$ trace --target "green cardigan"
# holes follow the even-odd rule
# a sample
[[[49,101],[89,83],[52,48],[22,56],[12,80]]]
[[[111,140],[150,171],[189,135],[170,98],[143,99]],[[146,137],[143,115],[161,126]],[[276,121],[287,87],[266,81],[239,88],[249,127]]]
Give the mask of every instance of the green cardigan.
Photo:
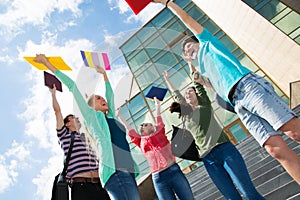
[[[195,87],[199,105],[192,112],[186,116],[185,126],[192,134],[195,140],[195,142],[198,148],[199,156],[203,157],[209,153],[216,145],[224,143],[229,141],[228,137],[223,131],[221,126],[219,125],[214,116],[210,100],[209,99],[204,88],[201,84],[194,82],[194,87]],[[185,101],[185,99],[177,89],[174,93],[175,99],[179,102]]]
[[[102,185],[104,186],[112,174],[116,172],[113,152],[111,138],[109,128],[103,112],[95,110],[88,105],[79,90],[74,81],[60,71],[58,69],[55,74],[68,88],[72,92],[75,99],[83,117],[85,121],[85,125],[86,125],[89,131],[96,141],[99,152],[99,174]],[[109,82],[105,82],[106,89],[106,93],[105,93],[109,108],[107,115],[107,117],[114,118],[115,116],[114,100],[114,96],[113,91]]]

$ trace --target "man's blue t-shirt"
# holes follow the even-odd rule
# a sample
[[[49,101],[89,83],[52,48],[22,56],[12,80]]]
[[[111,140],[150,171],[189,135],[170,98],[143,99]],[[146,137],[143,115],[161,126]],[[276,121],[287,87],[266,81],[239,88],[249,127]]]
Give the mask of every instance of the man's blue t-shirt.
[[[212,35],[208,30],[204,29],[202,33],[195,35],[199,41],[200,44],[200,48],[198,56],[199,59],[200,73],[208,78],[219,96],[229,101],[228,96],[230,91],[235,84],[243,77],[251,71],[240,64],[239,60],[229,51],[226,46],[222,44],[219,40]]]

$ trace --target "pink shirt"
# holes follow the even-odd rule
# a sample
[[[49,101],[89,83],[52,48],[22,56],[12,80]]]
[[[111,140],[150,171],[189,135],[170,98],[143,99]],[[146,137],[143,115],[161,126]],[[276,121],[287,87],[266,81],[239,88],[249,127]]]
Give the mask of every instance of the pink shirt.
[[[150,169],[151,173],[154,173],[162,170],[168,167],[175,162],[175,158],[173,154],[172,155],[171,147],[170,143],[165,134],[165,130],[163,121],[162,120],[161,115],[156,118],[157,123],[156,126],[156,131],[152,134],[151,135],[143,136],[139,135],[136,131],[132,129],[129,131],[129,135],[131,139],[131,141],[139,147],[146,158],[149,164]]]

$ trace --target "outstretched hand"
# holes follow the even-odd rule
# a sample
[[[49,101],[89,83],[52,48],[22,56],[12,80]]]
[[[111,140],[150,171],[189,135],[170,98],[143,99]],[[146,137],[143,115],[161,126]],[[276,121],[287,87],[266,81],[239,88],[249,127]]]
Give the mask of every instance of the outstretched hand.
[[[97,72],[102,74],[106,73],[104,69],[105,68],[103,68],[99,66],[95,66],[95,68]]]
[[[168,81],[169,80],[169,76],[167,71],[164,71],[163,75],[164,75],[165,80]]]
[[[181,54],[181,56],[183,59],[184,60],[189,64],[192,64],[192,58],[191,57],[184,54]]]
[[[50,88],[49,86],[49,90],[54,97],[56,94],[56,88],[55,84],[53,84],[53,88]]]
[[[154,97],[153,99],[155,103],[155,105],[160,105],[160,100],[157,99],[157,97]]]
[[[48,62],[48,60],[46,56],[44,55],[46,54],[36,54],[36,57],[34,58],[34,62],[41,63],[39,64],[44,64]]]

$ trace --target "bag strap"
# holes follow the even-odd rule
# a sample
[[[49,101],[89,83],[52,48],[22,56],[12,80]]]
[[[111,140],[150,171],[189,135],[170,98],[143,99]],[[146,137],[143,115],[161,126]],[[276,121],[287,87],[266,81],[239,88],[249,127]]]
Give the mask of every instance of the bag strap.
[[[70,159],[73,146],[75,136],[73,135],[75,135],[75,131],[71,132],[71,134],[70,145],[68,151],[67,156],[64,162],[64,167],[62,173],[60,174],[64,177],[66,176],[66,172],[68,164]]]

